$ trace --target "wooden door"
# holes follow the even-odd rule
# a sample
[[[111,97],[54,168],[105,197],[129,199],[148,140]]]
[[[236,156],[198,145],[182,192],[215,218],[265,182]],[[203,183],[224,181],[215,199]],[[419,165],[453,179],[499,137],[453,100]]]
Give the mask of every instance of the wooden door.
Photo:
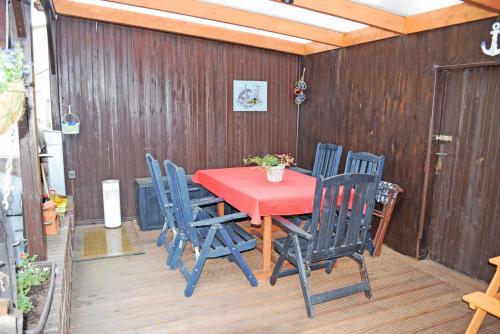
[[[438,70],[435,98],[434,134],[451,136],[452,141],[445,137],[434,141],[432,152],[434,156],[434,179],[429,237],[429,252],[431,259],[459,271],[484,280],[490,280],[494,268],[488,265],[488,258],[500,255],[500,62],[487,65],[451,68]]]

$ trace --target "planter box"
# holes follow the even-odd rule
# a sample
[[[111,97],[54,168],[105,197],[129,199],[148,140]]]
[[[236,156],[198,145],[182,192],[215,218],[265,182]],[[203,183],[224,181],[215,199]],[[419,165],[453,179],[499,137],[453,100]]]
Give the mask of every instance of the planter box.
[[[29,329],[24,332],[26,334],[33,334],[42,333],[44,329],[50,309],[52,298],[54,293],[56,277],[56,266],[54,261],[41,261],[36,263],[37,266],[42,267],[47,267],[51,268],[51,272],[49,277],[50,283],[49,281],[49,286],[43,309],[36,327]]]

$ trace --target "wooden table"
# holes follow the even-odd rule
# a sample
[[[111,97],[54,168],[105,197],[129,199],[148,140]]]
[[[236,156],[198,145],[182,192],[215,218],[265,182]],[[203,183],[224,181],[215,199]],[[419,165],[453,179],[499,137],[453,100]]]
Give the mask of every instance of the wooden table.
[[[261,225],[263,246],[262,253],[262,268],[254,272],[255,276],[261,281],[269,278],[272,272],[271,264],[272,244],[272,215],[294,215],[311,213],[313,209],[313,201],[316,182],[315,178],[286,169],[282,182],[274,183],[267,181],[265,169],[261,167],[238,167],[231,168],[200,170],[193,175],[193,182],[200,184],[216,195],[223,198],[225,202],[231,205],[240,211],[245,212],[250,216],[252,225]],[[221,202],[218,209],[218,214],[224,214],[224,206]]]

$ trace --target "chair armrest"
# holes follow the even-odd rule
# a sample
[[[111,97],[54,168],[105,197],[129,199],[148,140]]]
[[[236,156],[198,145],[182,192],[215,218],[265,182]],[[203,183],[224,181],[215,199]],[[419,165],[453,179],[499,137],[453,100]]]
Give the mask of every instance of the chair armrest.
[[[221,202],[223,202],[223,199],[221,198],[207,197],[201,197],[203,198],[199,198],[190,200],[191,207],[192,206],[204,206]],[[168,203],[167,202],[166,207],[169,208],[173,207],[173,203]]]
[[[240,213],[237,213],[221,216],[203,220],[194,222],[190,226],[195,227],[207,226],[220,223],[224,223],[229,222],[234,220],[248,217],[247,213],[242,212],[238,212]]]
[[[290,167],[290,169],[296,172],[307,175],[311,176],[312,175],[312,171],[310,170],[299,167],[294,166],[296,167]]]
[[[312,235],[311,235],[298,226],[294,224],[289,220],[281,216],[272,216],[272,219],[289,233],[294,233],[308,240],[312,240]]]
[[[205,206],[218,203],[223,202],[223,199],[218,197],[214,198],[215,197],[201,197],[203,198],[199,198],[190,200],[190,204],[193,206]]]

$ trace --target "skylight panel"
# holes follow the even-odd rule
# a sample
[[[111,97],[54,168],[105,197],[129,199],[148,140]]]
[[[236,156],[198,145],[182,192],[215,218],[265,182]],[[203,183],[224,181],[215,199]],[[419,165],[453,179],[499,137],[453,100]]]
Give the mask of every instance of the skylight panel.
[[[72,0],[72,2],[81,3],[120,10],[149,15],[178,20],[210,26],[254,34],[288,41],[302,44],[306,44],[312,42],[309,40],[295,37],[252,28],[244,27],[232,24],[224,23],[211,20],[205,19],[184,15],[163,11],[151,9],[135,6],[118,3],[99,0]]]
[[[251,12],[275,17],[302,23],[332,30],[345,33],[361,29],[368,26],[352,21],[306,9],[269,0],[201,0],[204,2],[216,4],[243,10]]]
[[[382,0],[352,0],[355,2],[373,7],[404,16],[410,16],[419,14],[455,5],[463,3],[461,2],[463,1],[451,0]]]

